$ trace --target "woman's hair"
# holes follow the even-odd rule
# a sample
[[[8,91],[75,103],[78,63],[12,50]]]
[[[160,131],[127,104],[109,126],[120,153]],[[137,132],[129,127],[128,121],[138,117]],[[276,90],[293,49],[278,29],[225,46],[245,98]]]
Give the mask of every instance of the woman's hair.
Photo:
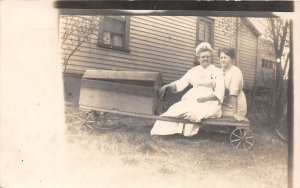
[[[236,52],[235,48],[229,47],[226,47],[219,49],[219,57],[221,53],[223,53],[227,55],[233,59],[235,59],[236,56]]]
[[[202,52],[209,51],[213,57],[213,50],[210,44],[206,42],[203,42],[199,44],[196,48],[196,55],[200,54]]]
[[[200,42],[202,43],[198,44],[195,50],[196,52],[195,58],[193,62],[193,64],[194,66],[199,65],[200,65],[200,63],[197,59],[197,57],[200,53],[208,51],[209,53],[210,51],[211,58],[213,58],[214,52],[211,46],[208,42]]]

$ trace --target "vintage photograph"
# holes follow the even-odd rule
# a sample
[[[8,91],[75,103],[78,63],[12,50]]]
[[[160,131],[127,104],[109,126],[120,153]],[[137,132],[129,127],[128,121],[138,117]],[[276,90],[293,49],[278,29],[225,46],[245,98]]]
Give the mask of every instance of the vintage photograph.
[[[70,1],[43,2],[37,1],[21,1],[17,4],[4,0],[0,2],[0,97],[1,101],[0,116],[0,188],[52,187],[73,188],[89,187],[120,188],[163,188],[167,187],[182,188],[207,187],[211,188],[260,187],[266,188],[283,187],[297,187],[295,170],[298,162],[294,159],[296,142],[295,138],[297,113],[294,113],[297,92],[296,53],[295,47],[299,40],[294,29],[299,28],[295,15],[292,3],[277,2],[272,10],[267,2],[257,5],[231,1],[225,7],[225,2],[218,4],[212,2],[179,4],[165,3],[110,3]]]
[[[67,140],[80,150],[79,159],[83,150],[88,160],[96,164],[91,171],[102,171],[111,187],[166,187],[197,187],[202,184],[212,187],[288,187],[288,136],[287,111],[288,71],[290,59],[291,20],[273,16],[264,17],[220,16],[197,16],[141,15],[133,14],[127,15],[60,15],[59,26],[62,54],[67,124]],[[120,177],[122,181],[110,181]],[[109,174],[103,172],[103,168],[108,170]],[[77,169],[85,168],[84,164]],[[97,182],[97,178],[90,180]]]

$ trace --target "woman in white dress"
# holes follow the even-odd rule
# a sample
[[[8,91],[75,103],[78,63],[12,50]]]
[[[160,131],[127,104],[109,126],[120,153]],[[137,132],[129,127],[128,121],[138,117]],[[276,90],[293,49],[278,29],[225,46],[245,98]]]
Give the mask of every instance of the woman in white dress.
[[[203,119],[219,117],[221,116],[221,104],[223,101],[225,88],[224,85],[224,81],[223,72],[212,64],[213,54],[213,50],[209,43],[203,42],[198,45],[196,49],[196,57],[201,64],[191,69],[180,79],[164,86],[159,90],[162,97],[166,89],[169,89],[175,93],[182,91],[191,84],[192,88],[182,97],[181,101],[174,104],[164,113],[161,116],[187,119],[193,122],[199,122]],[[189,123],[185,123],[171,122],[158,120],[155,123],[151,131],[151,135],[167,135],[179,133],[185,136],[193,136],[199,131],[199,124]]]
[[[219,50],[220,60],[220,64],[222,67],[223,72],[224,70],[225,90],[225,95],[224,100],[222,106],[222,116],[229,116],[233,117],[237,120],[246,120],[247,107],[246,98],[244,93],[242,89],[243,89],[243,76],[241,70],[237,67],[234,64],[236,53],[234,48],[230,48],[226,47]]]

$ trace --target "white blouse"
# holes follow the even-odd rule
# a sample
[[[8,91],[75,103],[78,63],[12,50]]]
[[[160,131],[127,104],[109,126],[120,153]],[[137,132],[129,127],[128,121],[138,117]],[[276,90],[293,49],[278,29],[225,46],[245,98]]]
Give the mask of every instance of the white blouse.
[[[222,103],[224,98],[224,93],[225,89],[224,82],[223,71],[212,64],[205,68],[200,65],[197,66],[191,69],[180,79],[174,82],[172,82],[176,84],[176,92],[179,92],[184,90],[187,86],[191,85],[194,87],[188,91],[182,98],[182,100],[193,100],[197,101],[198,98],[203,97],[208,97],[212,95],[210,94],[214,94],[219,100],[221,104]]]

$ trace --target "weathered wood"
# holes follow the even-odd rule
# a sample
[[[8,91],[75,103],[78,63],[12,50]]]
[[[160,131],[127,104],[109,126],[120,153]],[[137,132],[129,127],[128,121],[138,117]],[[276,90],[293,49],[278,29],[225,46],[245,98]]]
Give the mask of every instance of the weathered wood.
[[[86,79],[104,79],[109,80],[107,79],[116,80],[133,80],[138,81],[136,80],[143,81],[149,81],[154,82],[158,76],[160,74],[156,72],[147,72],[129,71],[122,71],[104,70],[87,70],[84,75],[83,78]]]
[[[195,35],[196,29],[192,22],[189,22],[186,27],[182,24],[187,20],[192,20],[196,18],[182,17],[177,17],[175,21],[169,17],[163,17],[158,20],[156,16],[151,17],[133,16],[131,19],[130,42],[130,52],[128,53],[118,51],[99,47],[96,46],[96,42],[99,36],[93,34],[94,43],[88,43],[88,46],[84,45],[79,52],[78,50],[70,60],[70,66],[67,67],[67,71],[78,72],[93,68],[97,69],[124,70],[134,70],[163,72],[165,81],[168,82],[178,79],[174,71],[184,72],[188,69],[187,65],[181,65],[184,63],[192,65],[194,58],[194,52],[195,42],[191,40]],[[143,29],[149,27],[154,29],[157,34],[162,31],[161,38],[157,38],[157,35],[153,34],[145,35]],[[186,47],[179,48],[177,40],[181,35],[183,40],[190,40],[190,42],[182,44]],[[63,33],[65,28],[64,19],[66,18],[61,18],[60,33]],[[168,21],[168,25],[160,24]],[[178,20],[182,20],[179,27],[179,24]],[[78,59],[72,58],[78,55]],[[88,53],[92,50],[93,54]]]
[[[162,84],[162,78],[160,73],[150,72],[124,71],[98,70],[87,70],[83,76],[81,85],[80,96],[79,104],[83,106],[89,106],[93,108],[102,108],[112,110],[116,110],[134,113],[157,114],[161,105],[160,98],[158,95],[158,90]]]
[[[129,116],[143,118],[151,119],[156,120],[168,121],[172,122],[191,123],[199,124],[202,126],[211,126],[215,125],[220,126],[233,126],[241,128],[246,127],[244,128],[249,127],[249,122],[247,121],[238,121],[230,117],[212,118],[203,120],[200,122],[194,122],[184,119],[175,118],[169,117],[165,117],[161,116],[144,114],[140,113],[136,113],[121,111],[114,109],[108,109],[96,107],[94,106],[80,105],[80,109],[87,110],[92,110],[102,112],[112,113],[115,114]]]
[[[99,90],[95,89],[81,88],[80,95],[80,100],[79,104],[83,106],[88,105],[92,108],[96,108],[101,107],[113,110],[114,109],[116,109],[124,111],[133,113],[137,113],[142,112],[148,114],[153,114],[153,98],[151,97],[139,96],[126,93],[122,92],[115,92],[111,90],[107,90],[103,89]]]
[[[164,82],[170,82],[176,80],[184,74],[188,69],[192,67],[192,63],[194,59],[195,42],[196,34],[196,16],[132,16],[130,30],[130,52],[127,53],[105,48],[97,47],[98,35],[97,30],[92,36],[92,40],[82,45],[81,50],[77,52],[71,57],[67,72],[83,72],[87,69],[133,70],[150,71],[162,72],[164,77]],[[239,59],[238,64],[245,76],[244,81],[252,85],[255,75],[255,67],[256,55],[256,37],[251,31],[245,23],[238,26],[242,36],[239,37],[240,48],[238,49]],[[214,20],[214,40],[212,44],[215,51],[214,58],[214,63],[218,63],[219,60],[217,50],[222,47],[227,46],[234,46],[237,42],[237,35],[236,28],[230,30],[230,36],[225,34],[222,28],[222,17],[212,17]],[[65,29],[65,18],[60,18],[60,34],[63,34]],[[233,19],[233,26],[237,25],[235,19]],[[251,76],[247,75],[248,71]]]
[[[103,91],[103,90],[114,93],[125,93],[129,95],[134,95],[148,97],[153,97],[154,93],[153,82],[149,83],[145,83],[145,86],[134,85],[137,84],[144,84],[139,81],[139,83],[131,82],[133,83],[122,83],[123,80],[120,80],[120,82],[116,82],[119,80],[111,81],[113,80],[96,80],[82,79],[82,82],[81,87],[87,89],[99,91]]]
[[[243,74],[244,78],[244,83],[248,83],[251,86],[255,85],[254,84],[255,73],[256,55],[256,47],[257,49],[256,42],[257,38],[256,37],[252,32],[246,25],[244,22],[240,27],[241,27],[240,38],[239,61],[238,59],[237,65],[241,70]]]

